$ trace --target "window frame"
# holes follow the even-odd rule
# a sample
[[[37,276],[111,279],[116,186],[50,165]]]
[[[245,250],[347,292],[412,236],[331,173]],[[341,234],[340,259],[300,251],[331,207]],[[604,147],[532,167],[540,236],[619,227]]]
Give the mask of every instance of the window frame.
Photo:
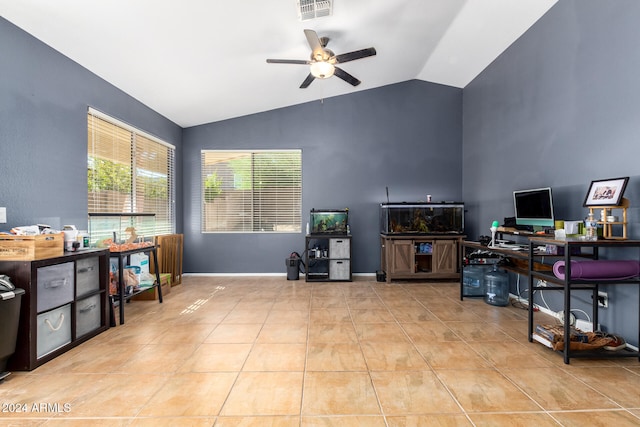
[[[200,190],[200,217],[201,221],[200,232],[204,234],[299,234],[302,230],[302,149],[201,149]],[[250,194],[251,201],[242,205],[245,216],[250,218],[248,227],[240,229],[225,228],[207,225],[207,193],[206,181],[212,174],[206,168],[205,159],[207,154],[217,155],[221,157],[220,163],[236,160],[238,156],[251,156],[251,162],[250,167],[246,169],[252,172]],[[288,198],[283,202],[276,202],[276,208],[266,209],[262,206],[256,207],[255,199],[263,195],[256,187],[256,156],[279,154],[290,156],[294,153],[297,169],[293,170],[298,174],[288,182],[294,183],[293,190],[284,192]],[[270,215],[278,217],[282,210],[287,204],[292,206],[284,217],[290,216],[291,220],[287,222],[278,222],[273,227],[280,227],[274,230],[260,229],[256,228],[256,220],[258,225],[264,224]],[[220,183],[221,187],[237,191],[237,175],[234,171],[233,175],[227,175],[224,183]],[[276,180],[276,184],[287,183],[286,174],[280,174]],[[222,221],[232,219],[232,215],[224,214]],[[282,161],[291,160],[291,157],[283,156]],[[222,194],[225,190],[216,190],[216,194]],[[262,170],[270,174],[274,170]],[[247,206],[250,206],[250,212],[246,211]],[[223,205],[228,208],[228,202]],[[225,161],[224,157],[230,159]]]
[[[127,196],[129,200],[122,209],[105,213],[130,214],[143,214],[152,213],[156,214],[155,235],[175,234],[176,228],[176,211],[175,146],[164,141],[148,133],[93,108],[89,107],[87,111],[87,129],[88,133],[87,150],[87,166],[88,174],[91,169],[91,159],[97,157],[110,162],[117,162],[117,156],[109,153],[110,147],[106,148],[108,154],[96,155],[103,150],[90,145],[99,143],[91,132],[94,127],[91,121],[95,118],[101,120],[109,126],[114,126],[113,131],[124,135],[128,133],[129,165],[130,182]],[[143,206],[138,206],[141,192],[157,190],[158,186],[147,186],[138,182],[138,175],[164,174],[166,172],[166,205],[161,209],[167,220],[158,222],[158,211],[151,212]],[[105,212],[92,202],[91,181],[87,175],[88,213],[92,214]],[[155,155],[164,160],[158,164],[147,158]],[[156,166],[166,164],[166,171],[162,166],[160,170],[150,169],[150,165]],[[124,144],[127,139],[122,136],[120,143]],[[149,156],[145,157],[146,152],[150,152]],[[124,154],[122,158],[127,158]],[[112,203],[107,201],[107,205]]]

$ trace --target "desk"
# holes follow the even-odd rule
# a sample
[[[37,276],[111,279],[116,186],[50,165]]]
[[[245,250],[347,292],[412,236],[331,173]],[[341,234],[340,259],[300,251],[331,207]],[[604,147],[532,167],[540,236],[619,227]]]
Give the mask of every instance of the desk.
[[[595,241],[587,241],[576,239],[557,240],[532,237],[529,241],[529,290],[528,335],[529,342],[533,342],[533,290],[555,290],[562,291],[564,295],[564,301],[563,305],[565,326],[570,324],[571,294],[572,290],[592,290],[592,325],[598,325],[598,313],[597,298],[599,285],[640,285],[640,278],[608,280],[603,279],[597,280],[571,279],[571,259],[578,257],[585,257],[598,260],[599,254],[599,249],[604,248],[616,249],[627,248],[640,248],[640,240],[608,240],[602,239]],[[563,255],[556,258],[565,260],[565,280],[560,279],[551,272],[538,270],[534,262],[535,257],[534,248],[541,244],[551,244],[563,249]],[[613,352],[574,350],[570,350],[570,328],[565,328],[563,355],[565,364],[570,364],[570,357],[636,357],[640,358],[640,353],[626,349]],[[543,280],[547,282],[547,286],[543,287],[534,285],[535,280]],[[640,313],[639,311],[638,326],[638,341],[640,344]],[[638,304],[640,308],[640,295]]]
[[[159,304],[163,302],[160,275],[158,266],[157,247],[155,245],[128,250],[110,253],[111,258],[118,257],[118,295],[120,323],[121,325],[125,323],[124,316],[124,302],[130,300],[130,298],[138,294],[154,287],[157,287]],[[151,287],[147,287],[137,292],[124,296],[124,275],[125,259],[136,253],[148,253],[153,255],[154,268],[156,280]],[[111,317],[111,326],[115,326],[115,319],[113,315]],[[113,307],[113,302],[110,306]]]
[[[462,273],[466,263],[467,254],[471,252],[480,251],[487,252],[488,255],[496,255],[507,260],[507,263],[500,265],[502,269],[525,276],[529,275],[529,262],[530,258],[529,249],[529,242],[527,242],[527,250],[516,250],[508,248],[503,248],[498,246],[494,247],[485,246],[476,241],[464,241],[461,243],[462,253],[460,270]],[[544,263],[544,258],[547,254],[541,251],[534,251],[534,254],[539,258],[535,261],[537,269],[544,271],[551,271],[552,265]],[[460,292],[460,299],[464,300],[464,286],[461,279]],[[554,258],[550,254],[549,257]]]
[[[597,260],[599,256],[599,249],[604,248],[616,249],[627,248],[640,248],[640,240],[605,240],[589,241],[574,239],[556,240],[547,236],[538,236],[528,235],[528,251],[516,251],[506,248],[482,246],[479,242],[462,241],[463,255],[468,250],[482,250],[497,254],[514,261],[513,265],[504,265],[500,267],[513,272],[528,276],[529,287],[528,300],[528,341],[533,343],[534,313],[534,305],[533,296],[535,290],[553,290],[563,292],[564,325],[570,324],[571,304],[571,292],[577,290],[590,290],[592,294],[592,313],[591,318],[594,325],[598,325],[598,315],[597,296],[600,285],[640,285],[640,277],[621,280],[591,280],[571,279],[570,262],[576,258]],[[617,351],[602,351],[570,350],[570,328],[565,328],[564,348],[561,352],[565,363],[569,365],[571,357],[606,357],[610,358],[625,357],[640,357],[640,353],[629,349]],[[553,274],[552,268],[554,263],[559,260],[565,260],[565,280],[560,279]],[[536,248],[546,245],[553,245],[559,248],[562,255],[551,255]],[[461,280],[460,290],[460,299],[464,298],[464,288]],[[640,311],[639,309],[638,328],[638,341],[640,344]],[[535,285],[541,280],[545,280],[546,286]],[[638,304],[640,308],[640,294]]]

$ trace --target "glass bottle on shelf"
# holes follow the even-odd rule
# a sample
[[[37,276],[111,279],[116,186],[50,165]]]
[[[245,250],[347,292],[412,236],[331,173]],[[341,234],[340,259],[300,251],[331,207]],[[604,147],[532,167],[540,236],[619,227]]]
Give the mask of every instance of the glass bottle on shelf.
[[[597,240],[597,224],[596,220],[595,220],[592,212],[589,212],[587,219],[585,221],[585,240],[592,241]]]

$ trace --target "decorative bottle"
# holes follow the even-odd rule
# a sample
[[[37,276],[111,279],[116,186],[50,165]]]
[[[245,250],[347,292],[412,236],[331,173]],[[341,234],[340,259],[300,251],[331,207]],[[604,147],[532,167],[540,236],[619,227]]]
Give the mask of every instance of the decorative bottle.
[[[595,220],[592,212],[589,212],[587,219],[585,221],[585,228],[586,230],[585,235],[585,239],[589,241],[597,240],[597,223]]]

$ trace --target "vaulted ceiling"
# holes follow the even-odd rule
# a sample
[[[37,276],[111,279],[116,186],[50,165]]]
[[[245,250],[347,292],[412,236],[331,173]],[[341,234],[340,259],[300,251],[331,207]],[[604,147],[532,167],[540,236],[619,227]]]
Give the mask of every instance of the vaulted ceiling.
[[[557,0],[332,0],[332,15],[305,21],[298,19],[296,0],[182,0],[0,0],[1,16],[184,128],[414,79],[463,88],[555,4]],[[341,68],[363,82],[355,87],[336,77],[315,81],[306,89],[298,88],[309,72],[308,65],[266,64],[266,58],[309,59],[310,51],[303,29],[311,29],[330,39],[328,47],[338,54],[375,46],[377,55],[342,64]]]

